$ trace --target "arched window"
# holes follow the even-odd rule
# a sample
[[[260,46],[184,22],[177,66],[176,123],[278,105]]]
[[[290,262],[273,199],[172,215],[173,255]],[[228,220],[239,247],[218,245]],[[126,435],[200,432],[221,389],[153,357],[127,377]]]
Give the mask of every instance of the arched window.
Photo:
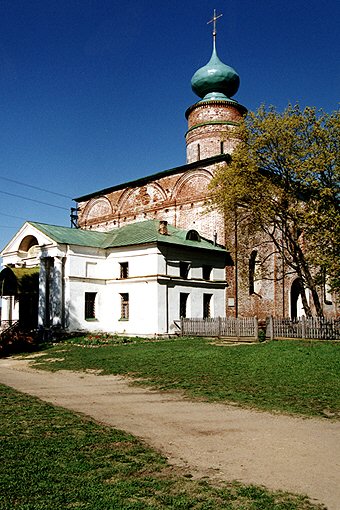
[[[193,230],[189,230],[186,235],[186,240],[196,241],[200,242],[201,239],[199,233],[195,230],[191,229]]]
[[[249,293],[250,295],[259,293],[261,289],[261,282],[262,278],[261,273],[261,262],[258,257],[258,253],[257,250],[252,250],[249,260]]]

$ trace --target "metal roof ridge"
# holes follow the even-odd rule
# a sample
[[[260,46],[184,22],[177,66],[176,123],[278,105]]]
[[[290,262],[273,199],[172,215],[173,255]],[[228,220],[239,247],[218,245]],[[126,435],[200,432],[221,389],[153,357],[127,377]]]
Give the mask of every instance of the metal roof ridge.
[[[96,196],[101,196],[126,187],[134,187],[146,182],[182,171],[185,169],[188,170],[204,165],[210,165],[217,162],[224,161],[230,161],[231,157],[229,154],[219,154],[219,155],[189,163],[175,167],[153,174],[148,175],[134,180],[125,182],[84,195],[73,199],[75,202],[85,201]]]

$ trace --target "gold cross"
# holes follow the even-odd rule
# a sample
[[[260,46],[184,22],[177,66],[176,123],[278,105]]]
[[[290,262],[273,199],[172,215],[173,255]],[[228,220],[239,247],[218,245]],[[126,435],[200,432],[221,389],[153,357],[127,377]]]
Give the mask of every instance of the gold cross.
[[[215,38],[216,34],[216,20],[223,16],[223,14],[220,14],[216,16],[216,9],[214,9],[214,15],[212,19],[206,23],[208,24],[213,23],[213,35]]]

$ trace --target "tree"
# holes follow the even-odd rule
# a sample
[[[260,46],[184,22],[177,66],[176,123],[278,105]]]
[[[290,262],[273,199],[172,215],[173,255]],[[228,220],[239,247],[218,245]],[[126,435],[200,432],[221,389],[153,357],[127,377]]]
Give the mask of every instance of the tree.
[[[230,136],[239,141],[232,155],[232,162],[220,167],[211,183],[211,200],[225,215],[227,224],[232,225],[237,221],[248,237],[268,239],[282,258],[285,267],[299,277],[303,287],[310,290],[317,315],[323,316],[319,293],[320,285],[327,280],[333,291],[340,292],[340,167],[339,162],[340,136],[340,112],[336,111],[330,115],[308,107],[303,110],[298,106],[288,106],[283,113],[278,113],[274,107],[266,109],[263,105],[257,112],[249,114]],[[306,316],[312,315],[304,290],[301,295]]]

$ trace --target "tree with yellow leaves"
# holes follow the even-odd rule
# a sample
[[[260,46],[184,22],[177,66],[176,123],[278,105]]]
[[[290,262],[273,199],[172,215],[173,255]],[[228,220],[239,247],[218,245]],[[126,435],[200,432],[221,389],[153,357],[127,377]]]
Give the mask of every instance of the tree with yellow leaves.
[[[234,226],[237,219],[246,235],[262,236],[270,240],[287,268],[298,276],[302,286],[301,295],[305,312],[308,317],[312,314],[304,289],[310,289],[317,315],[323,316],[320,295],[320,285],[326,282],[335,293],[340,291],[340,111],[330,114],[308,107],[303,110],[298,106],[289,105],[281,114],[273,107],[261,107],[256,113],[250,113],[231,135],[239,141],[232,155],[232,161],[218,170],[211,184],[211,200],[225,214],[227,225]]]

